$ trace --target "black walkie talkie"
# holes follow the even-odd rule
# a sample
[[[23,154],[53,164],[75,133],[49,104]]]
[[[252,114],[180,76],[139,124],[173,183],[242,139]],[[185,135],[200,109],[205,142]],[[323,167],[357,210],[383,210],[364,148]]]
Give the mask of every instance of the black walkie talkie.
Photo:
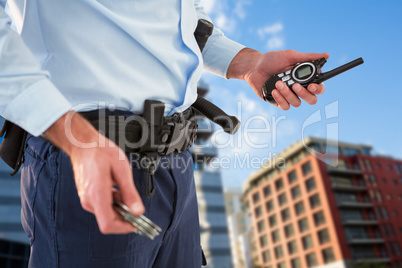
[[[364,62],[362,58],[359,58],[346,64],[325,73],[321,73],[321,69],[326,62],[326,58],[322,58],[315,61],[304,62],[299,64],[292,69],[282,73],[273,76],[266,81],[261,90],[264,100],[273,104],[276,104],[276,102],[272,95],[272,91],[277,87],[275,85],[277,81],[283,81],[292,91],[294,93],[291,88],[293,84],[300,83],[303,87],[307,88],[308,85],[312,83],[316,83],[318,84],[326,80],[346,71],[359,65]]]

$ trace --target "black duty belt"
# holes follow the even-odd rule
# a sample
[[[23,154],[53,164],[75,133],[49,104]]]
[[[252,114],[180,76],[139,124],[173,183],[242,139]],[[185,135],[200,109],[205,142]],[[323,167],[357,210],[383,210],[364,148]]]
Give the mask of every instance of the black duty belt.
[[[186,150],[195,142],[198,127],[196,119],[191,108],[181,113],[177,113],[168,117],[164,116],[165,105],[161,102],[152,100],[146,100],[144,104],[144,111],[142,115],[125,115],[111,114],[106,110],[101,110],[79,113],[85,118],[101,133],[120,147],[128,154],[136,154],[140,158],[139,163],[141,168],[147,172],[146,189],[146,194],[151,197],[155,191],[154,179],[153,177],[158,165],[159,155],[166,155],[175,152],[182,152]]]

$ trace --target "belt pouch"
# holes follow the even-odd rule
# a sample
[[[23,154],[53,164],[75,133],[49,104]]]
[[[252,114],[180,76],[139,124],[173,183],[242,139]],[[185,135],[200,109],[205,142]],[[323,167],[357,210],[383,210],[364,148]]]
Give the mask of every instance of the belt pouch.
[[[0,146],[0,158],[8,165],[14,170],[10,175],[12,176],[16,174],[23,162],[23,155],[25,147],[25,144],[27,136],[27,132],[23,129],[16,125],[6,120],[0,132],[0,137],[4,135],[4,138]]]

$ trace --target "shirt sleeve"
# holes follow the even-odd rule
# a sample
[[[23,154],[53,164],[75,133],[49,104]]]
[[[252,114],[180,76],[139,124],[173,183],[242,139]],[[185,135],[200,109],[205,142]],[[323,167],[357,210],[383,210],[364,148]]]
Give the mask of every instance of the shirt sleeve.
[[[245,46],[242,45],[228,38],[224,35],[222,31],[214,27],[213,34],[209,38],[206,44],[202,53],[204,62],[204,68],[208,71],[224,78],[227,79],[227,71],[229,66],[233,59]],[[194,2],[198,17],[198,19],[205,19],[211,21],[209,17],[205,12],[202,5],[199,0],[194,0]]]
[[[0,115],[24,129],[28,132],[35,136],[39,136],[60,117],[72,108],[70,103],[60,92],[50,80],[50,74],[43,70],[32,53],[22,40],[21,36],[10,28],[11,20],[4,9],[4,1],[0,1]]]

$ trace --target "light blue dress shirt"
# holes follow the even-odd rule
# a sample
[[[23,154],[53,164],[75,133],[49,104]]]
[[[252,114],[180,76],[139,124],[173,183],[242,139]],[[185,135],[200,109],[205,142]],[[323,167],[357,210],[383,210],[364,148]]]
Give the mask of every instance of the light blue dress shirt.
[[[35,136],[40,135],[63,114],[72,109],[81,111],[107,107],[118,108],[142,113],[144,99],[155,99],[166,102],[169,113],[186,109],[195,101],[197,84],[203,68],[225,78],[227,69],[233,57],[245,47],[227,38],[216,28],[201,55],[193,34],[199,18],[209,19],[203,10],[199,0],[27,0],[0,0],[0,115],[20,126]]]

